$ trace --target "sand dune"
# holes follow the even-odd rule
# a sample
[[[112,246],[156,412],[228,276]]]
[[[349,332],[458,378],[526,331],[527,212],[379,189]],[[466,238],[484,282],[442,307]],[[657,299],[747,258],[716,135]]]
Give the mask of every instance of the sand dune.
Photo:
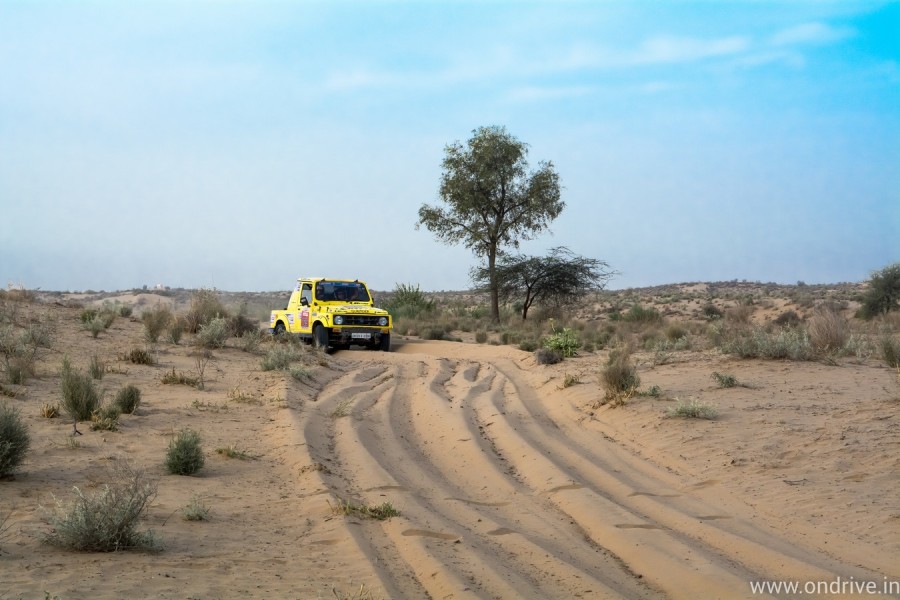
[[[262,372],[258,356],[231,347],[216,351],[205,390],[161,384],[163,371],[195,369],[188,345],[158,344],[158,366],[138,366],[116,358],[143,342],[140,322],[120,318],[96,341],[78,327],[77,309],[51,307],[58,324],[58,341],[15,404],[32,432],[32,451],[15,479],[0,482],[0,514],[11,513],[0,546],[0,597],[39,598],[45,590],[64,599],[110,597],[207,598],[258,597],[321,598],[363,590],[375,598],[751,598],[750,581],[900,580],[900,509],[897,498],[900,445],[896,375],[876,361],[827,364],[729,359],[714,352],[684,352],[670,364],[640,367],[644,385],[660,385],[668,399],[636,398],[623,407],[596,406],[602,393],[595,377],[606,354],[591,354],[546,367],[515,347],[398,339],[394,352],[340,351],[315,367],[311,380],[297,381],[281,372]],[[166,545],[161,553],[78,554],[40,543],[50,525],[41,507],[67,498],[73,485],[92,489],[104,483],[104,465],[121,455],[159,480],[159,493],[146,523]],[[115,367],[101,382],[112,393],[127,382],[142,388],[145,401],[136,415],[123,417],[119,432],[84,431],[78,449],[70,446],[71,423],[38,416],[41,404],[59,401],[57,369],[64,354],[83,367],[94,353]],[[162,463],[171,433],[186,425],[202,433],[207,465],[195,478],[166,475]],[[674,397],[696,397],[719,406],[720,417],[712,422],[665,418]],[[339,499],[372,505],[390,502],[402,515],[382,522],[333,512]],[[211,508],[210,521],[186,522],[179,512],[195,496]],[[709,378],[713,370],[730,372],[751,386],[720,390]],[[215,451],[228,445],[247,451],[249,460],[229,459]],[[563,389],[563,375],[574,375],[581,383]]]

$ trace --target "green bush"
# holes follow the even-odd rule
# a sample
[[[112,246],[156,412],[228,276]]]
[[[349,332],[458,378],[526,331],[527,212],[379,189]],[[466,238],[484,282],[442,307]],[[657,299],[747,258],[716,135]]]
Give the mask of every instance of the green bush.
[[[74,368],[66,357],[62,362],[61,379],[62,407],[70,417],[77,421],[89,421],[94,413],[101,405],[101,394],[91,376]]]
[[[485,331],[478,331],[475,335],[475,341],[480,344],[483,344],[487,342],[488,337],[488,333]]]
[[[627,312],[623,314],[621,318],[627,322],[649,324],[661,322],[662,317],[656,309],[652,308],[645,308],[639,304],[634,304]]]
[[[742,358],[787,359],[796,360],[814,360],[817,356],[806,330],[799,328],[787,328],[769,332],[760,327],[748,328],[725,329],[720,332],[717,344],[724,353],[737,355]]]
[[[23,462],[30,446],[30,437],[26,426],[21,419],[18,409],[10,406],[5,402],[0,405],[0,477],[9,476]]]
[[[300,358],[300,353],[294,345],[278,344],[271,347],[261,361],[261,367],[263,371],[280,370],[287,370],[292,362]]]
[[[728,374],[724,374],[717,372],[713,372],[711,377],[720,387],[725,388],[730,388],[737,387],[739,384],[736,378],[732,375]]]
[[[210,349],[223,347],[231,334],[227,319],[222,317],[216,317],[201,325],[196,337],[196,341],[201,347]]]
[[[139,406],[141,402],[141,390],[132,384],[128,384],[117,392],[114,403],[117,408],[124,414],[133,414]]]
[[[93,338],[98,338],[100,332],[105,330],[104,322],[102,318],[98,316],[91,320],[83,324],[84,329],[90,332]]]
[[[428,299],[424,293],[420,289],[418,285],[414,287],[410,284],[396,284],[393,292],[392,292],[388,301],[384,303],[384,308],[390,312],[394,319],[401,317],[416,319],[423,315],[429,315],[433,313],[435,309],[435,302]]]
[[[576,356],[580,343],[576,334],[571,328],[565,328],[555,332],[545,340],[543,346],[548,349],[556,351],[564,358],[570,358]]]
[[[137,527],[157,493],[156,483],[146,481],[142,472],[132,470],[125,462],[118,462],[112,476],[114,482],[105,485],[94,494],[87,494],[77,487],[73,488],[74,499],[67,506],[57,500],[55,513],[51,518],[53,529],[44,540],[50,544],[79,551],[108,552],[130,549],[159,550],[160,544],[151,531],[137,531]]]
[[[703,403],[694,399],[684,402],[679,400],[674,407],[667,412],[667,416],[672,417],[703,419],[715,419],[718,413],[716,407],[706,403]]]
[[[873,273],[868,283],[868,288],[862,297],[862,304],[858,312],[858,316],[867,320],[892,311],[900,309],[900,262],[889,265],[878,272]]]
[[[186,428],[181,430],[177,436],[171,440],[167,451],[165,465],[168,473],[179,475],[191,475],[196,473],[204,466],[205,460],[202,449],[200,434],[190,429]]]

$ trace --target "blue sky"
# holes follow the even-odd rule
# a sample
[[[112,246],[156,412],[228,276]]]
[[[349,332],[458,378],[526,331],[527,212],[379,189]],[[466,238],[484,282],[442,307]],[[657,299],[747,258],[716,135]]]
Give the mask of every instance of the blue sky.
[[[501,125],[529,146],[530,163],[551,160],[560,174],[566,208],[548,232],[521,249],[535,256],[561,244],[586,257],[603,259],[621,273],[609,285],[616,288],[694,281],[731,280],[822,283],[865,280],[871,272],[900,259],[900,2],[717,2],[233,1],[1,1],[0,6],[0,282],[47,290],[122,289],[157,284],[239,290],[286,290],[298,276],[360,277],[378,290],[409,282],[428,290],[466,289],[476,257],[463,247],[446,246],[415,225],[420,205],[437,202],[443,148],[480,126]]]

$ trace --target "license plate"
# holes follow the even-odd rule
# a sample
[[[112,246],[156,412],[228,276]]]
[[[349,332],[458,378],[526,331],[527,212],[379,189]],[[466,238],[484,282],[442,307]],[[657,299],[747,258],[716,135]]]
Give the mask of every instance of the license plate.
[[[367,339],[365,340],[371,339],[371,334],[369,333],[351,333],[351,338],[354,339]]]

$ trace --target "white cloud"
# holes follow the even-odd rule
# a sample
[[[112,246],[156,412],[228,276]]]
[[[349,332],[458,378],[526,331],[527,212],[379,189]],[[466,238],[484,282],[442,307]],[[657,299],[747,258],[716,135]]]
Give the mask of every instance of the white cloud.
[[[854,29],[847,27],[835,27],[817,22],[810,22],[780,30],[773,35],[770,41],[772,45],[779,46],[810,44],[829,44],[853,37],[857,33]]]

